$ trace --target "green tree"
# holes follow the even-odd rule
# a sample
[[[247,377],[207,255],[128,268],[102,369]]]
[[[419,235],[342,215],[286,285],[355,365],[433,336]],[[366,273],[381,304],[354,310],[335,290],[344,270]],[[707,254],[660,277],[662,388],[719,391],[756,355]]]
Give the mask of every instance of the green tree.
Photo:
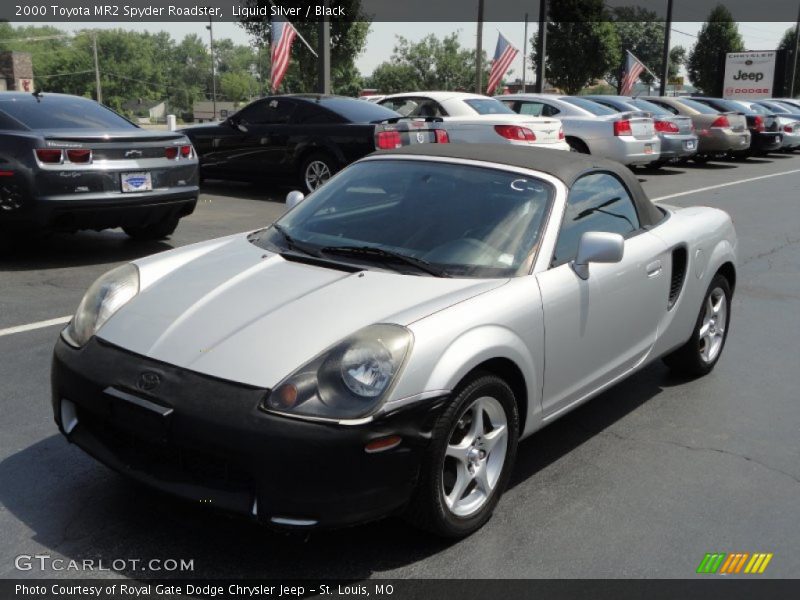
[[[787,61],[786,72],[787,76],[786,81],[788,90],[792,80],[791,75],[792,67],[794,63],[794,55],[796,47],[795,28],[793,27],[786,30],[782,38],[778,48],[786,50],[786,63]],[[798,59],[797,66],[795,73],[795,82],[794,91],[796,97],[800,92],[800,59]]]
[[[655,12],[639,7],[617,7],[612,9],[613,23],[619,39],[621,56],[620,63],[610,70],[606,76],[606,80],[613,85],[617,86],[622,63],[624,63],[626,51],[629,51],[654,73],[659,75],[662,71],[662,61],[664,30],[664,24],[657,21],[658,16]],[[646,71],[640,75],[640,80],[647,84],[651,85],[655,82],[653,76]]]
[[[337,5],[342,6],[346,16],[330,18],[330,47],[332,91],[337,94],[350,95],[357,95],[362,86],[362,79],[355,65],[356,58],[363,52],[370,26],[367,16],[361,9],[360,0],[340,0]],[[292,48],[290,64],[279,91],[290,92],[313,92],[317,90],[317,59],[299,39],[295,39]],[[269,48],[271,40],[271,24],[267,19],[245,20],[240,23],[253,38],[258,46]],[[318,36],[318,26],[316,22],[292,22],[298,31],[316,51]],[[270,7],[268,0],[244,0],[243,5],[251,7]],[[305,8],[307,2],[296,2],[297,6]],[[290,6],[292,2],[281,2],[281,6]]]
[[[376,88],[382,93],[392,93],[415,90],[473,90],[475,86],[476,65],[474,50],[462,48],[458,40],[458,33],[455,32],[441,39],[430,34],[418,42],[412,42],[401,36],[397,36],[397,42],[390,60],[379,65],[367,80],[367,87]],[[488,79],[488,62],[484,51],[484,82]]]
[[[576,94],[595,79],[601,78],[620,65],[621,56],[619,38],[603,0],[560,0],[551,4],[549,16],[552,20],[547,25],[546,81],[570,94]],[[538,32],[531,40],[533,51],[531,55],[532,64],[538,64],[537,48]]]
[[[745,47],[741,36],[730,12],[726,7],[720,4],[715,7],[711,12],[706,23],[702,26],[696,42],[689,55],[687,62],[687,69],[690,81],[703,93],[712,94],[718,89],[721,76],[720,65],[720,57],[726,53],[743,51]]]
[[[685,65],[686,59],[686,49],[682,46],[674,46],[669,53],[669,69],[668,74],[669,78],[673,78],[679,75],[681,66]]]

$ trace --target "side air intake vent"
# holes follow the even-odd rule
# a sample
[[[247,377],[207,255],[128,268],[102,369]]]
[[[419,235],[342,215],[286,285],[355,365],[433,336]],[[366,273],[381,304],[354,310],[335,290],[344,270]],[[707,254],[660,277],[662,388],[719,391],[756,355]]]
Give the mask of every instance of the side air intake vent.
[[[686,273],[687,261],[687,251],[685,247],[677,247],[672,252],[672,265],[670,285],[668,301],[668,308],[671,309],[675,304],[679,296],[684,283]]]

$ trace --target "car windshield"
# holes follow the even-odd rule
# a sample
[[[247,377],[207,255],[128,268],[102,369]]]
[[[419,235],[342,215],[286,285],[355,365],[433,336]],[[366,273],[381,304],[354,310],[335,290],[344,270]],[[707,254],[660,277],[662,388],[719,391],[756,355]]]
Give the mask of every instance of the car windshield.
[[[497,169],[420,160],[384,159],[360,162],[346,169],[311,195],[254,240],[261,247],[282,252],[296,250],[332,261],[375,265],[417,275],[439,272],[445,276],[478,278],[510,277],[527,273],[533,261],[554,193],[552,185],[542,179]],[[399,261],[397,254],[412,261]]]
[[[105,130],[138,129],[135,125],[106,107],[88,99],[68,96],[50,96],[44,93],[38,102],[28,98],[17,100],[0,101],[0,109],[29,128],[35,130],[49,130],[53,129],[68,130],[86,129],[91,130]]]
[[[673,113],[653,103],[641,99],[633,98],[627,102],[640,110],[646,111],[651,113],[655,116],[672,116]]]
[[[515,114],[513,110],[512,110],[501,102],[493,98],[488,98],[484,99],[468,99],[463,101],[472,108],[476,112],[481,115],[500,114]]]
[[[591,100],[573,97],[562,97],[561,100],[578,107],[595,115],[612,115],[617,113],[618,111],[612,109]]]

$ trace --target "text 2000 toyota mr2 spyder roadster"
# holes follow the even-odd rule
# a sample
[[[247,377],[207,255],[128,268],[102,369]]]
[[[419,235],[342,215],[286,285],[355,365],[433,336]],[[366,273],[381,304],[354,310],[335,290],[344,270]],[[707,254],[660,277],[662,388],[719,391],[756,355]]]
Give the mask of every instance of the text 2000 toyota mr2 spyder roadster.
[[[466,536],[486,522],[508,483],[519,441],[658,357],[675,369],[694,376],[710,372],[719,359],[726,339],[736,275],[736,237],[729,215],[716,209],[656,207],[624,166],[590,157],[525,148],[475,145],[429,145],[377,153],[352,164],[301,203],[296,191],[289,198],[294,207],[269,228],[180,248],[115,268],[92,284],[56,346],[52,373],[54,418],[67,438],[110,467],[162,490],[244,514],[271,525],[302,527],[346,525],[400,512],[422,526],[444,536]]]

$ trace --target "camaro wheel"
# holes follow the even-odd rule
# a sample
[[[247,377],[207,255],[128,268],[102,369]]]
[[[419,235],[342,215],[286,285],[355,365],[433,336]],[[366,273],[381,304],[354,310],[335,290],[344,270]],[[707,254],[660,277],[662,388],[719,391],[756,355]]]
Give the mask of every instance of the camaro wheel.
[[[317,153],[312,155],[304,161],[302,169],[303,181],[307,191],[310,192],[315,190],[329,180],[335,172],[334,162],[327,154]]]
[[[664,358],[664,362],[673,370],[692,376],[699,376],[707,374],[713,369],[720,357],[727,337],[730,314],[730,301],[732,296],[729,283],[724,276],[717,274],[713,279],[705,297],[692,338],[683,346]]]
[[[166,219],[159,222],[148,225],[140,226],[133,226],[123,227],[123,231],[129,236],[138,240],[160,240],[168,237],[176,230],[179,220],[176,216],[175,218]]]
[[[489,518],[507,483],[515,458],[518,438],[519,418],[513,392],[506,382],[493,374],[475,375],[463,385],[450,406],[440,418],[435,427],[430,449],[422,467],[419,484],[408,510],[408,516],[412,522],[439,535],[450,537],[463,537],[479,529]]]

